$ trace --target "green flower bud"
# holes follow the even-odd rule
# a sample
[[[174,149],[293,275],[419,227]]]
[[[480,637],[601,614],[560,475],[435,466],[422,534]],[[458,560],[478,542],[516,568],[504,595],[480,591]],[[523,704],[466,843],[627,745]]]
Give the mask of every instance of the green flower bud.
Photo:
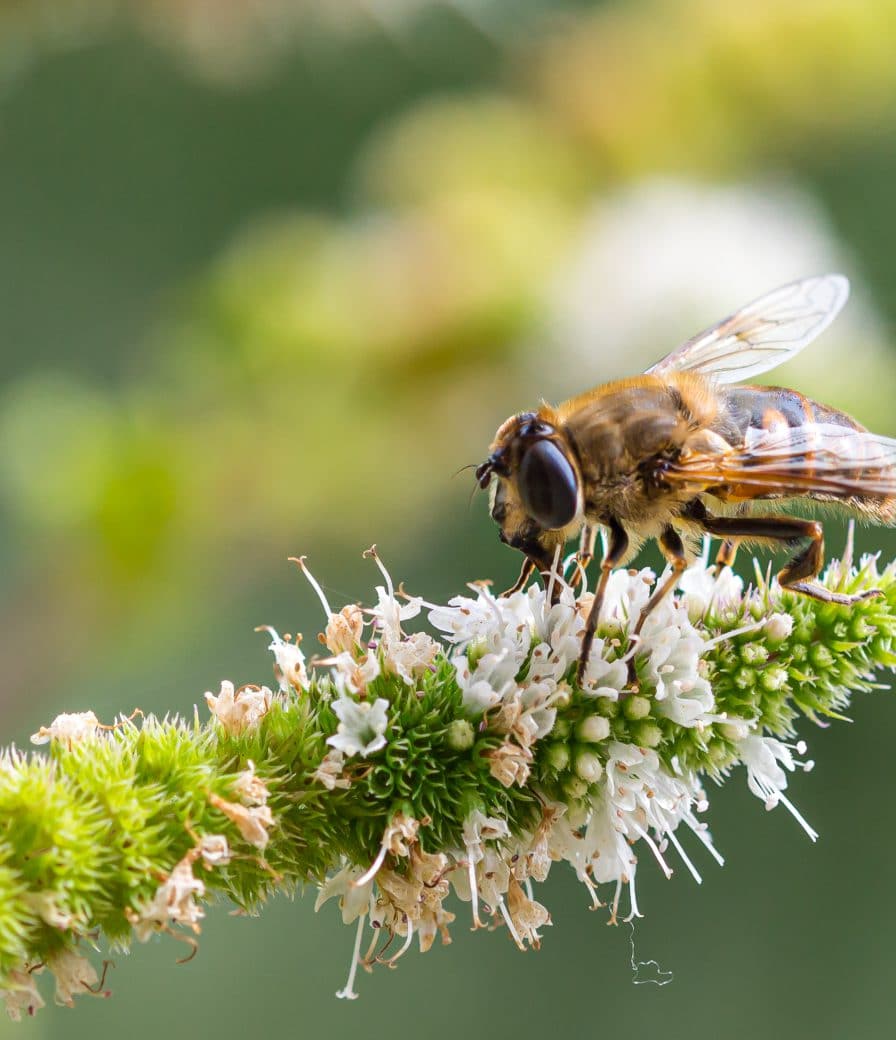
[[[455,719],[448,727],[446,731],[446,739],[449,746],[453,749],[459,751],[467,750],[473,746],[475,739],[475,731],[473,726],[468,719]]]
[[[558,742],[553,742],[548,748],[546,757],[548,765],[558,773],[564,771],[569,767],[570,761],[570,751],[566,744]]]
[[[603,774],[603,766],[598,756],[592,752],[580,752],[576,757],[576,762],[575,767],[577,776],[582,780],[589,784],[597,782]]]
[[[650,715],[651,703],[649,699],[645,697],[637,695],[632,695],[625,698],[622,702],[622,710],[627,719],[634,720],[642,719]]]
[[[555,722],[551,732],[553,736],[560,739],[569,737],[571,731],[571,727],[569,721],[561,717],[558,717]]]
[[[576,735],[579,740],[589,743],[599,743],[606,740],[610,734],[611,729],[609,720],[599,715],[590,715],[579,722],[576,728]]]
[[[587,794],[589,785],[588,782],[578,777],[571,777],[564,785],[564,790],[567,796],[572,799],[577,799],[582,798]]]
[[[643,721],[635,724],[633,728],[633,742],[639,746],[653,749],[659,747],[663,739],[663,735],[662,731],[658,725],[651,721]]]
[[[620,709],[619,702],[609,697],[597,697],[596,702],[599,713],[605,717],[612,719],[618,715]]]

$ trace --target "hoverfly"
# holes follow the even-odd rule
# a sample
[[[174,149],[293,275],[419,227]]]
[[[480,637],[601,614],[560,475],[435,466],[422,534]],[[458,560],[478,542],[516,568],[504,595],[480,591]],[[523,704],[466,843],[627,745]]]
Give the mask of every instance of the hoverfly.
[[[847,604],[878,593],[874,590],[852,595],[829,591],[814,581],[824,562],[823,528],[819,521],[751,509],[751,502],[801,499],[836,505],[878,524],[896,524],[896,441],[872,434],[844,413],[785,388],[734,384],[765,372],[795,355],[826,329],[846,302],[850,285],[845,277],[834,274],[797,281],[771,292],[690,339],[641,375],[600,386],[554,407],[548,405],[510,417],[498,428],[487,459],[475,470],[479,486],[491,489],[491,515],[500,527],[500,539],[526,556],[519,580],[508,593],[522,589],[536,568],[547,579],[556,551],[576,534],[581,534],[578,558],[583,568],[592,560],[597,529],[604,529],[606,540],[600,575],[582,643],[578,669],[580,680],[587,662],[611,569],[628,562],[646,538],[656,540],[671,569],[641,612],[633,633],[639,634],[648,615],[674,587],[706,534],[722,539],[717,566],[732,564],[739,541],[788,545],[806,543],[777,575],[782,587],[822,601]]]

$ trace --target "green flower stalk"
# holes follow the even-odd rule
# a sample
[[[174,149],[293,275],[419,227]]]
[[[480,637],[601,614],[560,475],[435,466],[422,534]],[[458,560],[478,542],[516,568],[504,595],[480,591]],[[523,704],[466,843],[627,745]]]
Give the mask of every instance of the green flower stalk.
[[[49,745],[47,754],[5,750],[0,763],[0,985],[13,1018],[41,1007],[40,974],[54,975],[56,1001],[70,1005],[77,994],[106,994],[104,969],[89,958],[101,938],[113,952],[162,932],[184,941],[193,955],[206,903],[214,894],[253,911],[275,890],[318,886],[318,906],[336,896],[344,923],[356,925],[349,982],[337,995],[352,998],[358,965],[393,964],[416,940],[424,952],[456,919],[448,898],[468,903],[472,925],[503,924],[518,947],[538,946],[550,916],[533,891],[555,862],[565,861],[615,922],[627,888],[627,919],[639,915],[635,884],[640,859],[653,859],[668,877],[678,862],[699,882],[698,857],[723,863],[700,816],[708,806],[702,784],[744,766],[749,787],[770,808],[783,803],[813,840],[816,834],[785,795],[788,771],[808,767],[803,741],[794,742],[797,721],[840,717],[853,692],[875,689],[874,672],[896,666],[896,565],[881,570],[874,557],[832,564],[823,580],[828,588],[851,592],[876,588],[881,594],[846,607],[801,598],[762,578],[749,590],[728,568],[717,574],[702,561],[684,573],[678,593],[652,612],[638,639],[631,630],[656,578],[647,570],[612,574],[599,630],[581,685],[574,680],[582,630],[593,597],[556,576],[558,603],[538,586],[498,599],[481,583],[443,607],[399,594],[373,551],[385,579],[373,608],[350,605],[335,612],[302,561],[297,560],[324,603],[326,657],[308,662],[298,643],[269,630],[279,690],[222,683],[219,693],[206,695],[210,719],[133,716],[103,727],[92,712],[60,716],[32,739]],[[444,642],[406,626],[424,611]]]

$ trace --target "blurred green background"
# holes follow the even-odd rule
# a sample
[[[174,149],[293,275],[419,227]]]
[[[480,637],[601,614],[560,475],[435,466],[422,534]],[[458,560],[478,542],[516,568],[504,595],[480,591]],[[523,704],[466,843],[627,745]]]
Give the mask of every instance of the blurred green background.
[[[793,278],[839,268],[853,280],[853,300],[834,328],[778,377],[895,435],[896,315],[896,3],[885,0],[693,0],[603,4],[500,0],[339,0],[18,0],[0,9],[0,695],[5,740],[20,743],[62,709],[187,711],[223,678],[266,681],[271,666],[256,624],[316,634],[320,607],[285,557],[303,552],[333,601],[371,599],[376,573],[360,552],[375,540],[395,576],[434,601],[479,576],[507,584],[518,568],[458,467],[480,459],[497,423],[514,410],[643,368],[679,341],[759,293]],[[738,776],[712,796],[712,831],[729,864],[705,867],[702,890],[680,873],[669,883],[645,862],[638,899],[648,915],[635,929],[636,957],[675,972],[670,986],[634,985],[628,926],[608,930],[572,876],[557,868],[543,893],[555,919],[540,953],[521,956],[503,934],[470,936],[459,916],[454,945],[361,980],[361,1001],[337,1002],[354,939],[331,905],[314,916],[311,899],[274,901],[258,922],[212,913],[196,960],[178,968],[176,944],[157,941],[115,961],[112,1001],[87,1000],[0,1031],[29,1036],[304,1036],[532,1036],[891,1037],[896,1024],[892,807],[896,706],[886,693],[857,700],[853,724],[804,732],[819,766],[793,782],[793,798],[823,837],[815,848],[783,809],[768,816]],[[891,532],[863,531],[861,547],[896,551]],[[832,523],[828,543],[837,552],[844,530]]]

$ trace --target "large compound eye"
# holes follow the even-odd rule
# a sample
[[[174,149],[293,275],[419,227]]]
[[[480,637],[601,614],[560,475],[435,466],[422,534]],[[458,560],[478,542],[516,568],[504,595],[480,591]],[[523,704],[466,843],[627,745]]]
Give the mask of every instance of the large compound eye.
[[[563,528],[574,519],[577,510],[578,490],[575,472],[562,451],[550,440],[543,439],[535,442],[524,452],[518,469],[517,482],[520,496],[527,514],[543,528],[551,530]]]

